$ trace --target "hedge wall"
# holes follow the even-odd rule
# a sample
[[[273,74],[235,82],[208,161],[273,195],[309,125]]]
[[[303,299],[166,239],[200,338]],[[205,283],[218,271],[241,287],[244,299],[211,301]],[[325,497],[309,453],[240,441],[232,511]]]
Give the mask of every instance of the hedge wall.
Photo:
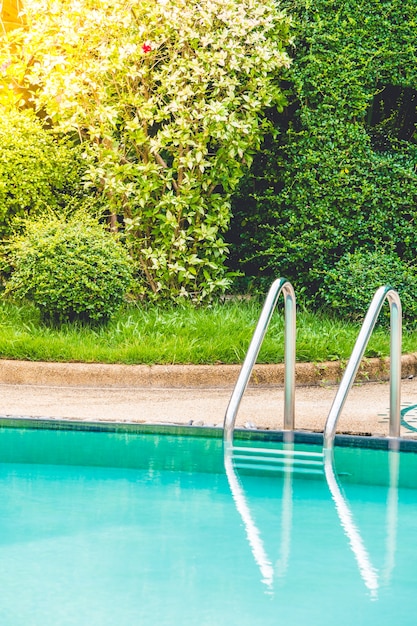
[[[288,107],[283,115],[271,110],[277,134],[268,138],[234,199],[234,217],[228,239],[232,249],[230,267],[244,272],[243,289],[251,282],[258,283],[282,274],[293,280],[298,294],[318,306],[324,302],[320,289],[327,272],[332,269],[341,257],[356,250],[382,250],[412,264],[417,250],[417,110],[417,2],[411,0],[289,0],[283,3],[295,19],[293,63],[287,77]]]

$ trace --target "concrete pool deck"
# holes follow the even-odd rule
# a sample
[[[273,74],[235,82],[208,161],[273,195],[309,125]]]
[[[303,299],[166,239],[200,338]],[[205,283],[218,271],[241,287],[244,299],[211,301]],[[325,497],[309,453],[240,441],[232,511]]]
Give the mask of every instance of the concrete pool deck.
[[[0,416],[5,417],[29,417],[97,422],[192,424],[196,426],[221,426],[240,367],[223,365],[209,366],[141,366],[21,362],[0,360]],[[371,359],[366,361],[349,395],[338,425],[338,433],[388,435],[389,385],[386,380],[366,382],[368,377],[387,378],[387,360]],[[323,364],[298,364],[296,376],[296,430],[322,431],[336,391],[342,368],[340,363]],[[283,366],[256,366],[252,380],[245,393],[238,413],[237,426],[273,429],[281,429],[283,416]],[[402,361],[402,406],[405,411],[401,435],[408,438],[417,436],[417,355],[407,355]]]

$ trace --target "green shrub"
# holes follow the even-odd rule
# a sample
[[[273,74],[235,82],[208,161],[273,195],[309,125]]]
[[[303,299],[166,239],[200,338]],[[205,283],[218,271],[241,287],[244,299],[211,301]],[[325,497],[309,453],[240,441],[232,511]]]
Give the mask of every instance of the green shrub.
[[[365,315],[375,291],[382,285],[390,285],[398,291],[402,303],[404,324],[410,327],[417,326],[417,268],[411,266],[403,261],[393,252],[367,251],[360,250],[345,255],[336,263],[335,267],[326,273],[322,288],[322,300],[328,308],[336,312],[339,317],[356,321],[362,321]],[[381,313],[381,320],[387,321],[389,317],[389,309],[386,305]]]
[[[55,323],[68,321],[95,322],[105,322],[121,304],[125,294],[131,283],[131,264],[127,253],[120,243],[99,224],[90,217],[77,214],[66,220],[52,214],[35,220],[26,219],[25,233],[12,237],[9,245],[10,259],[13,269],[11,277],[6,284],[6,293],[16,299],[27,299],[38,307],[44,320]]]
[[[45,0],[42,10],[28,1],[24,9],[30,29],[19,39],[24,59],[33,56],[37,61],[27,66],[24,85],[37,84],[34,104],[49,115],[61,132],[76,131],[87,151],[93,151],[96,165],[89,169],[91,180],[106,196],[113,220],[126,225],[126,238],[137,264],[137,284],[143,295],[158,299],[185,299],[201,302],[222,294],[231,281],[224,264],[228,250],[222,238],[230,219],[230,196],[269,126],[263,112],[274,103],[281,109],[285,103],[280,84],[280,77],[289,60],[284,48],[288,44],[290,21],[273,0],[217,0],[202,3],[198,0],[133,0],[107,3],[78,0],[76,12],[72,2],[61,2],[57,12],[55,0]],[[13,77],[13,66],[8,69],[8,76]]]
[[[84,167],[79,148],[59,138],[50,130],[45,129],[39,119],[30,111],[17,111],[7,112],[3,110],[0,119],[0,236],[10,233],[10,224],[15,216],[35,215],[48,208],[58,209],[70,205],[78,205],[86,200],[82,182]]]
[[[415,166],[417,155],[413,145],[409,149],[409,153],[378,153],[373,150],[365,130],[342,122],[333,125],[332,137],[313,138],[305,136],[297,138],[297,144],[286,148],[292,167],[281,169],[282,190],[278,193],[268,190],[255,192],[251,198],[253,214],[245,216],[246,204],[237,215],[244,219],[241,230],[246,238],[244,254],[246,261],[243,269],[270,275],[284,275],[293,281],[298,294],[305,288],[309,302],[321,306],[320,289],[324,274],[335,265],[342,256],[358,249],[374,250],[379,247],[391,249],[406,261],[412,261],[417,249],[417,177]]]
[[[289,107],[281,114],[272,112],[277,134],[268,138],[234,200],[232,229],[227,238],[233,248],[230,269],[239,269],[254,277],[285,275],[293,281],[297,291],[310,303],[322,307],[320,286],[324,275],[344,255],[359,249],[375,250],[379,247],[394,251],[407,262],[414,260],[417,247],[417,122],[416,97],[417,3],[413,0],[331,0],[284,0],[284,5],[294,17],[295,35],[294,60],[287,74]]]

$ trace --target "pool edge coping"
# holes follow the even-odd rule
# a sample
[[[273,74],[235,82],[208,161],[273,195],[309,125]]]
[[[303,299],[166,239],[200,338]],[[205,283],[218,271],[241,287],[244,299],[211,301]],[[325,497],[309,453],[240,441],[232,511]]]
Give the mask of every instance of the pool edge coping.
[[[18,361],[7,359],[0,359],[0,384],[22,384],[58,386],[125,387],[179,388],[230,387],[238,377],[241,368],[241,364],[189,365],[133,365],[94,363],[51,362],[41,361]],[[296,384],[305,386],[330,385],[340,383],[347,361],[327,361],[314,363],[296,363]],[[356,380],[358,382],[385,381],[389,380],[389,357],[363,359]],[[250,381],[251,386],[274,385],[284,385],[284,364],[260,364],[256,363]],[[417,376],[417,353],[402,355],[402,378]]]
[[[124,422],[103,422],[68,420],[61,420],[53,418],[33,418],[25,416],[0,416],[0,428],[44,430],[97,432],[123,434],[153,434],[221,439],[223,435],[223,429],[219,427],[196,426],[180,424],[142,423]],[[383,450],[397,450],[401,452],[417,452],[417,439],[401,438],[395,439],[373,435],[336,434],[334,443],[338,447],[354,447]],[[281,442],[290,440],[294,443],[298,444],[323,445],[323,433],[310,431],[292,431],[253,429],[245,429],[235,428],[235,438],[244,441]]]

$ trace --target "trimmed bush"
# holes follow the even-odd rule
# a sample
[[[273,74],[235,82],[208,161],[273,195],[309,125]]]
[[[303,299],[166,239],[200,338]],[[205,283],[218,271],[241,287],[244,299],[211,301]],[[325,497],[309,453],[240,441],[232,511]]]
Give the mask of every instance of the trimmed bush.
[[[299,296],[310,305],[322,306],[320,285],[327,271],[331,270],[342,256],[360,249],[374,250],[379,248],[395,251],[405,262],[413,262],[417,248],[417,108],[417,91],[416,35],[417,3],[412,0],[325,0],[283,0],[293,17],[296,30],[294,61],[287,74],[289,107],[282,114],[271,112],[278,133],[269,137],[234,199],[232,228],[227,238],[233,249],[230,268],[244,270],[248,281],[284,275],[291,279]]]
[[[333,268],[326,273],[321,295],[323,301],[327,307],[337,313],[340,317],[354,321],[362,321],[366,313],[375,291],[382,285],[390,285],[398,291],[401,299],[403,311],[403,319],[406,326],[411,327],[417,327],[417,268],[411,266],[403,261],[393,252],[366,251],[360,250],[355,252],[344,255]],[[386,305],[380,315],[381,320],[387,322],[389,318],[389,309]]]
[[[81,157],[80,148],[60,139],[51,131],[44,128],[40,120],[30,111],[16,111],[8,112],[3,110],[0,119],[0,236],[10,233],[10,224],[15,216],[36,215],[48,208],[59,209],[69,205],[78,206],[86,200],[82,179],[85,167]]]
[[[92,218],[77,214],[67,220],[51,215],[34,220],[26,220],[24,233],[13,237],[9,243],[10,259],[13,270],[11,277],[6,284],[6,293],[16,299],[27,299],[38,307],[44,320],[48,322],[59,323],[68,321],[95,322],[106,322],[121,304],[131,282],[131,263],[127,253],[119,241]]]

